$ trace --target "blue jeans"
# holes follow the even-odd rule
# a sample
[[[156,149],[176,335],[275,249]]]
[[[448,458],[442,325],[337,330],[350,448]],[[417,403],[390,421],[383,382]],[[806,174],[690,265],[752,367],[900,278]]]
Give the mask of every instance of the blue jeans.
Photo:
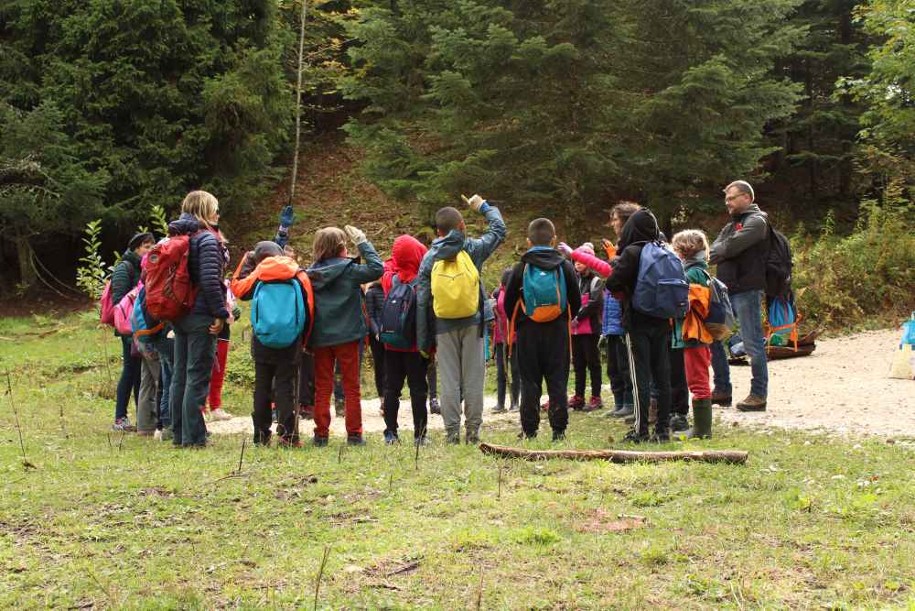
[[[206,429],[201,411],[206,401],[213,364],[215,357],[217,336],[209,333],[209,327],[215,321],[211,315],[190,314],[174,323],[175,338],[172,382],[170,392],[170,414],[173,422],[174,442],[176,446],[206,445]]]
[[[730,396],[732,392],[732,387],[730,379],[730,372],[728,358],[722,341],[714,341],[711,345],[711,357],[714,379],[714,390]]]
[[[745,350],[750,360],[752,376],[751,387],[751,394],[764,398],[767,398],[768,372],[762,323],[761,301],[763,296],[763,291],[746,291],[731,295],[731,304],[739,324]]]
[[[115,413],[115,420],[127,417],[127,409],[131,394],[133,394],[135,405],[138,405],[138,397],[140,388],[141,370],[141,357],[132,355],[132,337],[120,336],[122,347],[122,357],[123,363],[121,376],[117,385]]]
[[[160,387],[162,388],[161,399],[159,407],[159,428],[164,429],[172,427],[170,407],[170,389],[173,372],[174,340],[166,338],[165,333],[162,333],[160,338],[157,339],[154,346],[159,355],[159,360],[161,368],[160,377]]]

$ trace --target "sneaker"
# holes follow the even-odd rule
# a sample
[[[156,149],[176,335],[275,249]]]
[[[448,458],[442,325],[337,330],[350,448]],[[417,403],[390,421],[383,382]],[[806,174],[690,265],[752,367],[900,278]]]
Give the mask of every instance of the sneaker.
[[[581,410],[585,407],[585,402],[584,398],[576,394],[568,400],[568,408],[574,410]]]
[[[315,447],[326,447],[328,444],[328,437],[320,437],[316,435],[313,437],[312,444]]]
[[[730,407],[732,404],[732,392],[725,393],[714,389],[711,395],[711,400],[712,404],[718,405],[722,407]]]
[[[314,416],[314,406],[308,405],[299,407],[300,417],[306,420],[313,420]]]
[[[496,406],[492,411],[492,413],[496,414],[505,413],[508,411],[504,406]]]
[[[766,411],[767,403],[766,399],[757,395],[751,394],[742,401],[737,403],[736,406],[737,410],[744,412],[761,412]]]
[[[220,407],[211,410],[209,415],[211,421],[221,421],[232,420],[233,416]]]
[[[680,413],[676,413],[671,416],[669,425],[671,431],[676,432],[685,431],[690,428],[688,420],[686,416]]]
[[[131,432],[136,431],[136,427],[130,423],[128,417],[123,417],[121,418],[117,418],[111,428],[114,431]]]
[[[399,443],[399,437],[397,433],[389,430],[385,430],[383,434],[384,436],[384,440],[385,444],[390,445],[394,444]]]
[[[439,402],[437,398],[434,397],[430,399],[429,405],[430,413],[435,414],[441,415],[441,410]]]
[[[280,437],[277,441],[277,447],[282,448],[302,448],[303,446],[302,442],[298,439],[294,439],[289,437]]]
[[[634,413],[634,406],[630,405],[618,405],[616,409],[606,414],[607,417],[618,418],[624,418],[628,416],[632,416]]]
[[[650,438],[647,433],[640,433],[634,429],[631,429],[624,437],[622,441],[628,443],[632,443],[636,444],[648,442]]]
[[[557,442],[565,440],[566,434],[565,436],[565,431],[559,430],[554,430],[552,434],[552,441]]]
[[[351,434],[353,435],[348,435],[347,440],[347,446],[365,446],[366,444],[362,434]]]
[[[587,405],[582,409],[586,412],[591,412],[599,410],[603,408],[603,404],[602,399],[598,396],[592,396]]]

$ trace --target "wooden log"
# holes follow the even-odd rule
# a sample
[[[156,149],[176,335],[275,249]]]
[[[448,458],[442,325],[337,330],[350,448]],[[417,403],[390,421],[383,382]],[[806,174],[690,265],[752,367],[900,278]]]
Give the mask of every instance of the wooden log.
[[[605,460],[615,463],[680,461],[737,464],[744,464],[748,457],[748,452],[735,450],[666,451],[591,450],[531,450],[481,443],[479,447],[484,454],[535,461],[552,459],[585,460]]]

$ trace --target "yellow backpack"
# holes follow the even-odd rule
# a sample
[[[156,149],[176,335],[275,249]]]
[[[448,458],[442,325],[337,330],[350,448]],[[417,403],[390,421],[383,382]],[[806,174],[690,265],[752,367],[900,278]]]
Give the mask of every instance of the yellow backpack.
[[[453,260],[438,260],[434,263],[431,274],[431,291],[433,298],[433,310],[437,318],[446,319],[458,319],[473,316],[479,310],[480,290],[479,285],[480,279],[479,272],[467,252],[462,250]]]

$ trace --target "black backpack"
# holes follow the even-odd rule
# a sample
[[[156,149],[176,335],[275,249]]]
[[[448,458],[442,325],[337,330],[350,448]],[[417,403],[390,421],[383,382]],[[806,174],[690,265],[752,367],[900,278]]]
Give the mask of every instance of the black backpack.
[[[416,280],[410,283],[400,283],[396,275],[394,275],[392,287],[384,302],[381,318],[380,333],[380,340],[384,343],[399,349],[411,349],[416,343],[416,293],[415,288]]]
[[[791,285],[793,266],[790,244],[786,236],[769,225],[769,249],[766,262],[766,295],[771,298],[787,296],[791,291]]]

